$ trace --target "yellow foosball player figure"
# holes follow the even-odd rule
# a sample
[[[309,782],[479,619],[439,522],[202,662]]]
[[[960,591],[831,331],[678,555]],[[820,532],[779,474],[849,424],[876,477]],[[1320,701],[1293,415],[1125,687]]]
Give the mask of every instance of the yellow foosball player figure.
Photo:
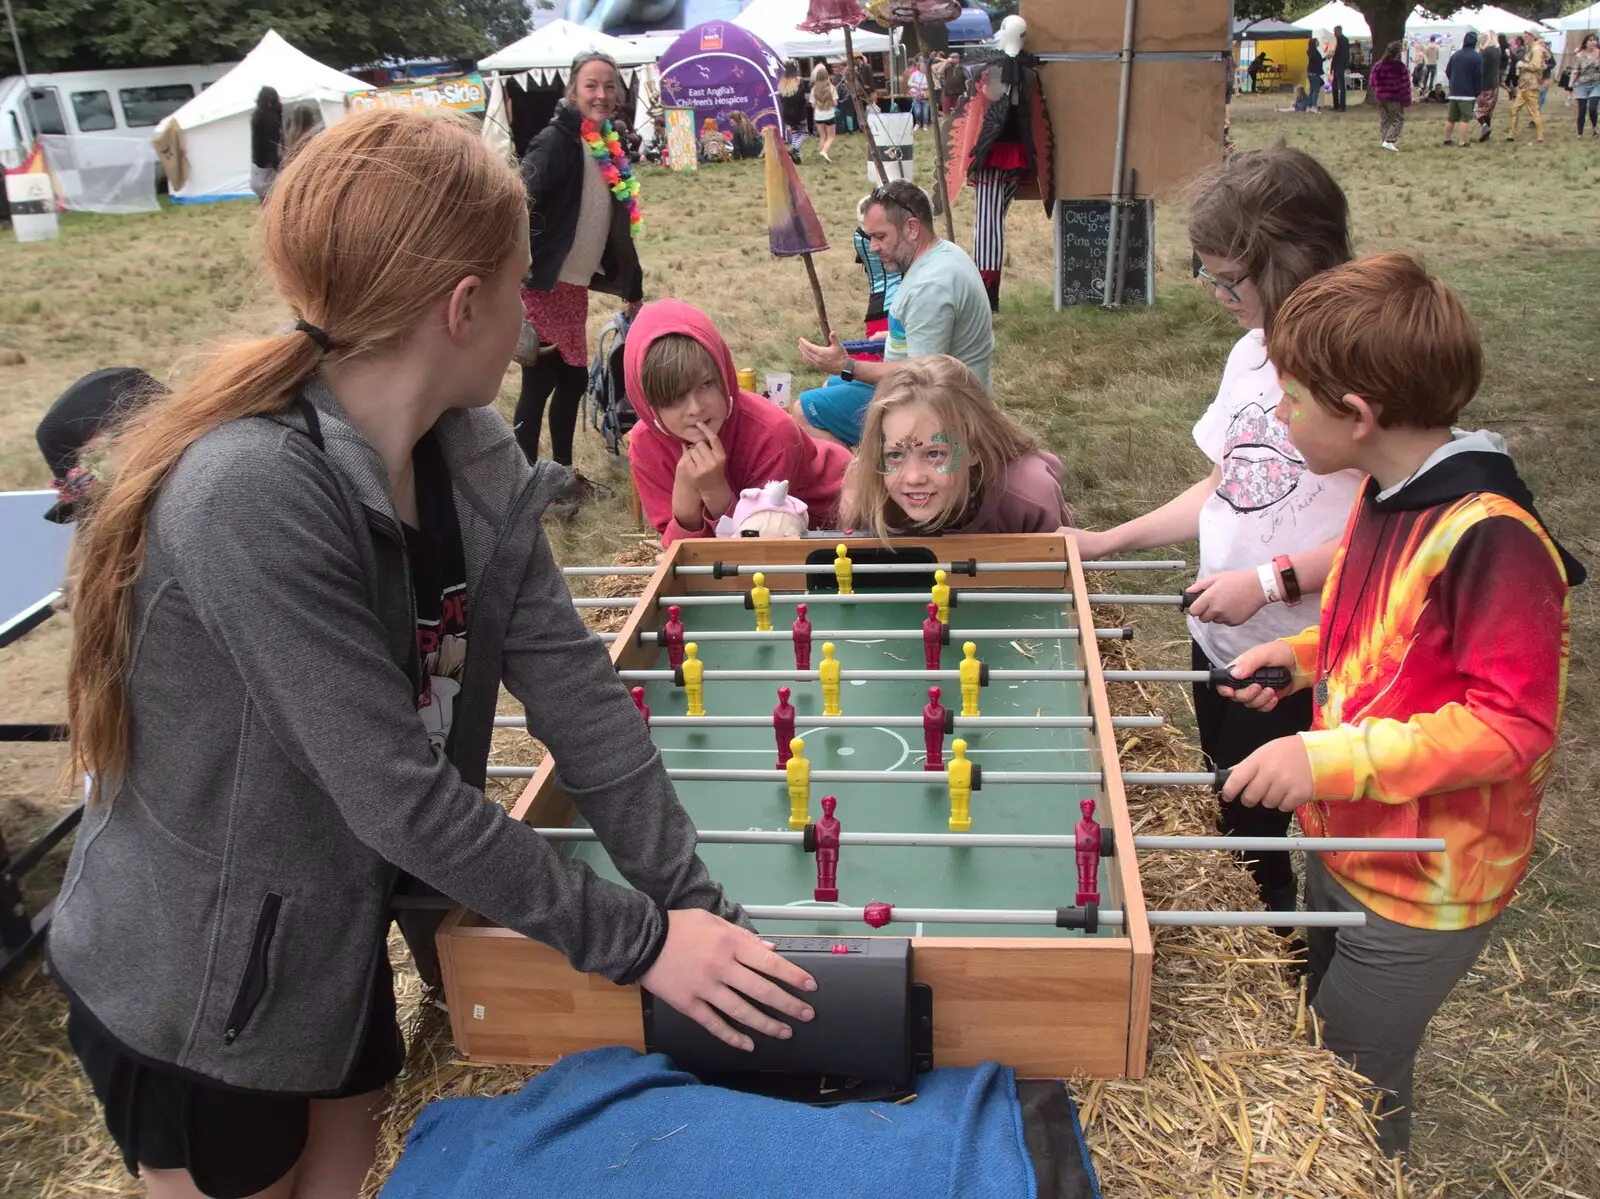
[[[803,756],[804,740],[797,737],[788,742],[791,755],[785,766],[788,791],[791,803],[789,819],[789,828],[794,831],[804,830],[809,818],[810,762]]]
[[[853,595],[853,566],[846,547],[843,543],[836,545],[836,557],[834,563],[839,595]]]
[[[835,645],[831,642],[825,642],[822,647],[823,659],[819,665],[819,676],[824,703],[823,716],[840,716],[841,666],[835,657]]]
[[[704,665],[698,658],[698,643],[687,643],[684,647],[685,658],[681,666],[684,687],[687,699],[687,715],[694,717],[704,717],[706,713],[703,703],[703,679]]]
[[[765,577],[763,573],[758,572],[753,575],[751,594],[752,605],[756,615],[756,631],[772,631],[770,590],[765,586]]]
[[[936,571],[934,576],[935,580],[930,597],[932,602],[937,605],[937,617],[941,623],[948,625],[951,590],[947,584],[948,573],[942,569]]]
[[[963,644],[963,658],[959,666],[960,686],[962,698],[961,716],[966,717],[979,717],[979,695],[982,673],[982,663],[976,658],[976,644],[970,641]]]
[[[972,825],[970,809],[972,763],[966,758],[967,744],[962,738],[952,741],[952,757],[947,765],[950,805],[949,830],[956,832],[970,832]]]

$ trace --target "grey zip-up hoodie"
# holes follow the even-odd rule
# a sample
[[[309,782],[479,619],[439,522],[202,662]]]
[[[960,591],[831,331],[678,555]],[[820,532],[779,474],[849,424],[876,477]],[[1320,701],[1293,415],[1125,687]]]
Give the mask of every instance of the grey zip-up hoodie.
[[[448,759],[432,752],[414,703],[416,636],[405,546],[381,459],[319,381],[282,417],[231,421],[192,445],[163,485],[149,521],[146,558],[135,589],[132,654],[126,677],[130,732],[129,763],[111,801],[88,809],[72,853],[50,936],[50,960],[65,989],[134,1054],[243,1089],[319,1093],[341,1088],[361,1045],[398,867],[494,920],[561,950],[577,969],[631,982],[649,966],[664,937],[664,909],[698,907],[743,920],[698,859],[694,830],[604,646],[580,621],[540,526],[542,510],[566,471],[527,463],[505,424],[492,410],[452,410],[434,428],[452,477],[469,582],[469,642]],[[555,756],[558,783],[599,835],[632,890],[600,880],[587,866],[564,856],[481,794],[501,680],[526,709],[528,728]]]

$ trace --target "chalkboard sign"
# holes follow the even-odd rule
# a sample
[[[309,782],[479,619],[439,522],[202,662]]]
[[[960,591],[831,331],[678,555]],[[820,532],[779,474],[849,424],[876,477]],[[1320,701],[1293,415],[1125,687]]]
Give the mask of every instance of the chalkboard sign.
[[[1055,212],[1055,249],[1056,309],[1080,303],[1103,304],[1107,246],[1111,228],[1112,204],[1103,200],[1057,200]],[[1154,238],[1154,201],[1142,200],[1129,205],[1124,226],[1127,248],[1118,255],[1123,261],[1122,304],[1153,304],[1154,286],[1152,245]]]

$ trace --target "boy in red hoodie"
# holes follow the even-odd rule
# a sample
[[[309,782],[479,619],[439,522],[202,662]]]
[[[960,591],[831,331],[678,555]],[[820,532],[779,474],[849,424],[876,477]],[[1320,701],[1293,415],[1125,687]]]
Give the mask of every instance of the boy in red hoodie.
[[[1584,568],[1548,534],[1499,436],[1451,427],[1482,381],[1479,338],[1458,299],[1407,255],[1388,252],[1326,271],[1296,289],[1272,322],[1268,345],[1285,391],[1278,413],[1309,470],[1319,474],[1354,468],[1369,476],[1326,577],[1318,626],[1247,651],[1232,664],[1236,675],[1279,664],[1293,670],[1292,690],[1315,687],[1312,731],[1267,743],[1232,770],[1223,799],[1295,812],[1308,836],[1442,838],[1442,853],[1346,852],[1307,855],[1307,908],[1364,913],[1364,927],[1308,930],[1310,995],[1323,1022],[1323,1041],[1381,1089],[1379,1145],[1395,1155],[1409,1147],[1413,1066],[1418,1045],[1432,1015],[1473,964],[1526,869],[1561,713],[1569,648],[1568,588],[1585,580]],[[1280,694],[1251,686],[1233,698],[1269,710]]]
[[[645,514],[666,545],[682,538],[713,536],[718,518],[731,513],[742,489],[787,480],[790,494],[807,503],[813,529],[834,526],[843,476],[852,454],[845,447],[807,437],[785,412],[766,398],[739,390],[732,355],[711,320],[693,306],[671,299],[646,304],[630,328],[624,354],[626,392],[640,418],[629,439],[629,460]]]

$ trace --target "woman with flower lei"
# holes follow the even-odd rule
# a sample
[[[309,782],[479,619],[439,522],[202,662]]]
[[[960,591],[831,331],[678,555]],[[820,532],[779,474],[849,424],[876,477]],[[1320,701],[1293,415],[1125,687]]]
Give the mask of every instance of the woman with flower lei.
[[[532,139],[522,160],[521,173],[529,195],[531,264],[521,292],[528,321],[538,336],[537,355],[523,361],[521,392],[514,419],[516,437],[530,461],[538,458],[541,430],[548,406],[552,458],[571,467],[573,438],[590,365],[586,331],[590,290],[620,297],[630,320],[643,300],[642,270],[633,240],[642,226],[638,182],[615,120],[624,94],[617,63],[603,53],[587,52],[573,61],[564,100],[549,124]],[[550,508],[561,515],[572,515],[582,499],[600,488],[574,471],[574,487]]]

